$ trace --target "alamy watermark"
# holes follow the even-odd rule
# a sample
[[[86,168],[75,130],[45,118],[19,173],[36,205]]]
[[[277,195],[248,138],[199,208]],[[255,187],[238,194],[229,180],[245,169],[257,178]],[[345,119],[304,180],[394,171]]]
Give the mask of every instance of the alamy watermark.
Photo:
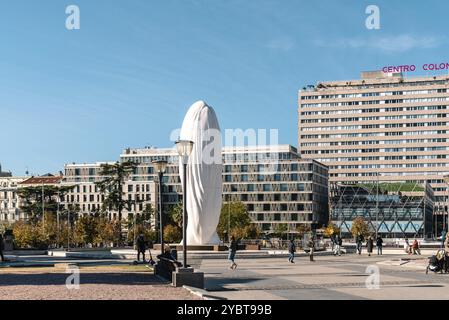
[[[366,288],[370,290],[379,290],[380,288],[380,269],[378,266],[374,265],[369,265],[366,269],[365,273],[369,275],[365,282]]]
[[[65,25],[67,30],[78,30],[81,28],[80,15],[80,8],[76,5],[68,5],[65,12],[68,16],[66,19],[66,23]]]
[[[377,5],[370,5],[366,8],[365,13],[370,16],[366,17],[365,25],[368,30],[378,30],[381,28],[381,24],[380,9]]]
[[[265,164],[263,171],[266,173],[274,173],[278,171],[278,166],[280,158],[278,149],[279,141],[279,129],[225,129],[223,134],[219,129],[212,129],[202,130],[196,133],[196,137],[201,137],[201,141],[196,143],[201,143],[201,147],[193,146],[197,154],[190,158],[190,164],[222,164],[222,145],[237,152],[237,156],[230,158],[226,158],[226,164],[252,162],[257,161]],[[176,142],[179,138],[182,129],[176,129],[171,132],[169,141]],[[227,156],[225,152],[224,156]]]
[[[65,273],[67,274],[71,274],[67,277],[66,282],[66,288],[69,290],[79,290],[80,288],[80,269],[76,266],[69,266],[68,268],[67,266]]]

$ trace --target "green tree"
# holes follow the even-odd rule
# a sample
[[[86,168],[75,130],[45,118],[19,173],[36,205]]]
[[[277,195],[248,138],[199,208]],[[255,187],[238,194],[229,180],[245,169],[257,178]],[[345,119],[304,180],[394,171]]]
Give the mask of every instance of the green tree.
[[[275,226],[273,234],[278,237],[280,238],[284,238],[287,233],[288,229],[288,227],[287,223],[279,223]]]
[[[97,237],[97,220],[94,216],[88,215],[82,215],[77,221],[75,227],[74,234],[74,238],[76,243],[81,244],[85,246],[89,244],[94,245],[95,241],[94,241]]]
[[[34,223],[22,221],[17,221],[13,226],[13,232],[15,240],[15,244],[17,248],[28,249],[28,248],[37,249],[47,249],[49,244],[49,239],[45,234],[41,222]]]
[[[112,244],[113,244],[115,239],[114,234],[115,234],[114,229],[114,222],[110,220],[103,216],[101,216],[97,218],[95,237],[95,243],[96,243],[101,247],[109,247],[111,243]]]
[[[167,222],[175,225],[182,229],[183,227],[183,205],[182,203],[178,203],[178,204],[171,206],[169,213],[169,222]]]
[[[362,235],[365,237],[369,235],[369,227],[366,221],[361,217],[358,217],[354,219],[352,224],[351,231],[352,235],[355,237],[358,235]]]
[[[181,229],[177,226],[172,224],[170,224],[164,227],[164,239],[169,243],[179,243],[182,239],[182,233]]]
[[[244,237],[248,239],[259,239],[262,233],[262,230],[258,226],[254,224],[251,224],[245,228],[245,235]]]
[[[117,210],[118,214],[118,220],[122,221],[122,211],[126,206],[130,205],[130,201],[125,199],[124,198],[123,186],[127,177],[132,173],[137,166],[137,164],[128,160],[127,162],[118,162],[114,164],[102,164],[99,174],[104,178],[102,180],[95,183],[104,195],[103,210]]]
[[[296,229],[297,232],[300,238],[303,238],[305,234],[311,232],[311,228],[310,224],[299,224]]]
[[[134,243],[134,242],[138,234],[151,235],[149,233],[152,229],[152,221],[154,214],[154,210],[151,204],[146,204],[145,208],[141,213],[133,214],[133,213],[128,215],[128,219],[127,228],[128,229],[127,240],[128,243]]]
[[[219,221],[217,228],[217,232],[221,240],[225,240],[225,235],[229,232],[229,236],[233,235],[238,238],[244,238],[248,236],[248,228],[252,224],[251,219],[249,216],[247,208],[245,204],[241,202],[230,202],[223,204]]]
[[[31,220],[35,221],[42,219],[42,214],[43,212],[56,214],[59,205],[58,198],[63,199],[67,192],[68,192],[74,188],[74,186],[58,186],[47,185],[43,186],[36,186],[19,188],[17,191],[21,203],[20,208]]]

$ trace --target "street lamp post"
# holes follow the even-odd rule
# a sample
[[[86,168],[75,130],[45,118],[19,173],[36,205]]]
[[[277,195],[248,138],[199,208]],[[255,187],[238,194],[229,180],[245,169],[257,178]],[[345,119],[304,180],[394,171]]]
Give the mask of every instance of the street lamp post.
[[[166,170],[168,162],[164,160],[156,160],[158,161],[153,161],[154,168],[158,175],[158,198],[159,222],[160,234],[161,256],[164,252],[164,240],[163,229],[164,225],[163,224],[162,203],[162,184],[163,176]]]
[[[378,237],[378,233],[379,227],[378,223],[379,209],[379,177],[380,173],[378,171],[377,173],[377,181],[376,204],[376,240]]]
[[[449,217],[449,175],[445,175],[443,178],[446,183],[447,195],[446,199],[445,210],[443,210],[443,231],[446,231],[446,217]],[[449,221],[448,222],[449,224]]]
[[[183,168],[183,264],[184,268],[187,268],[187,212],[186,208],[187,204],[187,185],[186,181],[187,177],[187,166],[189,159],[189,157],[192,151],[194,142],[186,140],[180,140],[176,142],[177,150],[182,162]]]

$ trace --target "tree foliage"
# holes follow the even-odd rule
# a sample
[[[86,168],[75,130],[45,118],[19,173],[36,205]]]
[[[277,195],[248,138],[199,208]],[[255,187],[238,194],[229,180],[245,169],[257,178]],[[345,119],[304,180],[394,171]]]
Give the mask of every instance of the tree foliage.
[[[169,222],[167,223],[173,224],[177,226],[182,229],[183,227],[183,204],[181,203],[177,203],[179,204],[174,205],[170,208],[169,215]]]
[[[366,221],[361,217],[358,217],[354,219],[352,224],[351,231],[352,235],[355,237],[359,235],[363,235],[365,237],[369,235],[369,227]]]
[[[36,186],[19,188],[17,191],[21,204],[20,209],[31,219],[35,221],[42,219],[43,212],[50,213],[56,213],[60,209],[58,199],[62,199],[66,194],[68,192],[74,188],[74,186],[59,186],[46,185],[42,186]]]
[[[114,164],[102,164],[99,174],[103,177],[102,181],[96,182],[96,185],[104,195],[103,207],[103,211],[118,210],[118,219],[122,221],[122,211],[126,206],[130,205],[130,201],[124,198],[123,185],[125,184],[125,180],[134,170],[138,165],[132,161],[122,162],[123,163],[118,162]]]
[[[324,236],[329,238],[340,233],[340,228],[335,224],[331,222],[330,222],[326,228],[324,230]]]
[[[297,232],[300,238],[304,237],[304,235],[310,232],[311,232],[311,228],[310,224],[299,224],[296,229]]]
[[[182,228],[181,230],[178,226],[171,224],[168,225],[164,227],[164,240],[169,243],[177,243],[181,242],[182,238]]]
[[[273,234],[278,237],[283,238],[287,234],[288,230],[288,224],[286,223],[277,223],[273,231]]]
[[[226,237],[234,236],[237,238],[247,238],[251,235],[256,235],[261,230],[251,228],[251,219],[249,216],[247,208],[245,204],[241,202],[229,202],[222,205],[220,219],[217,228],[217,232],[220,238],[224,241]]]

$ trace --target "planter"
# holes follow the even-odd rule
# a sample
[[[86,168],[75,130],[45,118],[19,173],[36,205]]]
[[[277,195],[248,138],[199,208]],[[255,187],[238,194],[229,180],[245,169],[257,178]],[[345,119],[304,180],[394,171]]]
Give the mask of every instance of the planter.
[[[245,250],[257,250],[257,251],[261,250],[261,246],[257,244],[249,244],[245,245]]]

